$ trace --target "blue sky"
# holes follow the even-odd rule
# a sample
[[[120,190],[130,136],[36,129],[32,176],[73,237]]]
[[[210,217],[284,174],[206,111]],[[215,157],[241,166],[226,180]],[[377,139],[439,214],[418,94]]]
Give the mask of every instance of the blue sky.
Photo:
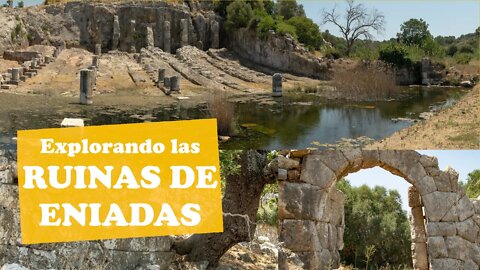
[[[377,167],[369,169],[363,170],[353,174],[350,174],[346,177],[353,186],[359,186],[365,184],[371,187],[378,186],[383,186],[389,189],[393,189],[398,190],[402,198],[402,208],[409,211],[407,199],[409,183],[402,178],[391,174],[383,169]],[[422,154],[437,157],[440,169],[445,170],[449,165],[459,173],[459,180],[465,181],[469,173],[476,169],[480,169],[480,150],[430,150],[428,151],[417,151]]]
[[[407,1],[380,1],[358,1],[355,3],[363,3],[369,10],[374,8],[384,14],[386,21],[385,31],[383,35],[376,35],[377,40],[389,39],[396,36],[396,33],[400,31],[400,25],[405,21],[411,18],[423,18],[429,25],[430,32],[435,36],[439,35],[446,36],[459,36],[463,34],[474,32],[476,28],[480,25],[480,1],[468,1],[464,0],[456,1],[415,1],[411,0]],[[330,10],[336,5],[338,6],[337,11],[343,11],[346,5],[345,1],[313,0],[296,0],[303,5],[307,15],[320,25],[321,31],[329,30],[332,34],[339,35],[339,32],[333,24],[321,25],[323,9]]]

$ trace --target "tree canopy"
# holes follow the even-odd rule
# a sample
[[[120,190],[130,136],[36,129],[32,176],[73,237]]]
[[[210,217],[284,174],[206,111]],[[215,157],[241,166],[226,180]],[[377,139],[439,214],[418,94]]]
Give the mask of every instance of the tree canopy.
[[[422,46],[428,39],[432,39],[432,36],[428,29],[428,24],[422,19],[411,19],[401,24],[401,32],[397,33],[397,37],[399,41],[407,45],[413,45]]]
[[[467,195],[471,198],[477,198],[480,194],[480,169],[477,169],[468,174],[468,176],[465,187],[466,189]]]
[[[344,248],[341,252],[342,259],[348,265],[352,265],[355,267],[365,267],[367,260],[367,255],[371,255],[368,261],[370,261],[369,265],[378,268],[388,265],[393,266],[404,266],[411,265],[410,238],[410,228],[406,213],[401,209],[401,201],[399,193],[394,190],[387,190],[383,187],[378,187],[370,188],[365,185],[358,187],[352,187],[350,183],[346,180],[342,180],[337,183],[337,187],[346,194],[345,209],[345,221]],[[372,245],[377,252],[369,254],[372,250]]]

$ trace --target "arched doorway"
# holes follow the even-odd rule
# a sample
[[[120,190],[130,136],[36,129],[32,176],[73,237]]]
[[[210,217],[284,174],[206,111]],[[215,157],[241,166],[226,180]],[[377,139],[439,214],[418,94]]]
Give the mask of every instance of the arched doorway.
[[[454,170],[440,171],[436,158],[421,155],[414,151],[404,150],[370,150],[348,149],[350,150],[320,151],[290,151],[286,156],[278,157],[280,240],[285,243],[285,247],[296,253],[303,262],[305,269],[326,269],[339,266],[339,251],[343,248],[344,215],[343,210],[343,194],[335,188],[334,183],[348,174],[377,166],[403,178],[412,185],[411,198],[411,207],[416,209],[416,223],[418,228],[413,227],[414,266],[418,269],[477,269],[480,262],[480,237],[479,233],[480,213],[476,213],[473,203],[465,194],[465,190],[458,185],[458,175]],[[279,262],[281,267],[283,258],[280,253]],[[422,216],[425,211],[425,220]]]

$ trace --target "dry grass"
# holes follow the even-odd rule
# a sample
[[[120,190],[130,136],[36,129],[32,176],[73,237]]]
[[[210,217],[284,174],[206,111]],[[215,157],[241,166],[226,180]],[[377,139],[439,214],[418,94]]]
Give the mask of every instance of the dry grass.
[[[399,88],[395,83],[395,76],[393,72],[388,71],[388,69],[377,67],[369,67],[359,66],[348,70],[335,71],[333,81],[334,85],[341,96],[347,99],[356,100],[382,100],[394,97],[399,94]]]
[[[228,95],[224,92],[218,91],[214,91],[208,98],[207,106],[210,117],[217,118],[217,129],[219,135],[230,135],[233,130],[234,117],[235,111],[234,104],[228,102]]]

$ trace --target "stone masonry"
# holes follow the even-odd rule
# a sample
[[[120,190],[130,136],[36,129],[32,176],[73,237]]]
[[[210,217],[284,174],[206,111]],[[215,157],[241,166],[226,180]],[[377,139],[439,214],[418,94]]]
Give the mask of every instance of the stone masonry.
[[[330,267],[336,268],[339,264],[339,250],[343,249],[344,215],[344,195],[334,187],[334,183],[348,174],[361,170],[378,166],[403,178],[412,185],[409,202],[412,209],[412,246],[414,265],[417,269],[439,270],[444,269],[479,269],[480,261],[480,200],[471,200],[466,196],[465,191],[458,183],[458,173],[451,169],[439,170],[437,158],[421,155],[414,151],[404,150],[371,150],[349,149],[330,151],[291,151],[277,158],[279,186],[279,236],[285,247],[298,254],[306,269],[326,269]],[[279,269],[285,269],[286,256],[279,254]],[[425,217],[420,213],[423,207]]]
[[[172,250],[172,237],[160,237],[138,238],[62,243],[27,245],[21,244],[20,221],[18,202],[18,196],[17,169],[15,153],[0,149],[0,266],[15,263],[34,269],[161,269],[167,269],[176,255]]]

